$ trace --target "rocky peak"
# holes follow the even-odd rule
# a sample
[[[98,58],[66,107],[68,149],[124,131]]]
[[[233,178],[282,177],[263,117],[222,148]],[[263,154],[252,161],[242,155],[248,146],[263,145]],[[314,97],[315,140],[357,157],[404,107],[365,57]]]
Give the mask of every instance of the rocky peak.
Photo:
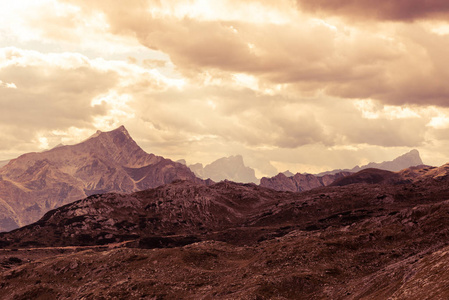
[[[287,170],[281,173],[288,177],[290,177],[296,175],[291,172],[292,171]]]
[[[409,164],[409,166],[423,165],[423,162],[421,158],[418,150],[414,149],[413,150],[398,157],[394,160],[392,161],[400,163]]]
[[[14,227],[25,225],[36,220],[49,210],[89,195],[108,192],[131,192],[159,186],[179,179],[184,180],[200,181],[186,166],[153,154],[146,153],[132,138],[123,125],[114,130],[106,132],[98,131],[88,139],[75,145],[59,147],[43,152],[25,154],[0,169],[0,214],[0,231],[13,229],[13,227],[3,227],[1,221],[11,219],[9,211],[15,211],[14,219],[19,220]],[[29,209],[31,206],[39,209]]]
[[[229,180],[239,182],[252,182],[257,184],[258,180],[255,176],[255,172],[252,168],[245,166],[242,155],[236,155],[234,156],[224,157],[217,160],[209,164],[204,167],[200,164],[190,165],[190,169],[198,176],[202,177],[204,179],[209,178],[215,181]]]

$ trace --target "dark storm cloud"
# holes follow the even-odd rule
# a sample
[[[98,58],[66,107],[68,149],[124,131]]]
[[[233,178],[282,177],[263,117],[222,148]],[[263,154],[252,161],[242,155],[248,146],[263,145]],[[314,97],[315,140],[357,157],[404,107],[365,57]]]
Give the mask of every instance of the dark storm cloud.
[[[298,5],[301,9],[312,12],[322,12],[329,15],[334,15],[347,17],[351,19],[373,19],[391,21],[412,21],[420,19],[447,19],[449,15],[449,2],[445,0],[378,0],[374,1],[370,0],[315,0],[311,1],[307,0],[297,0]]]

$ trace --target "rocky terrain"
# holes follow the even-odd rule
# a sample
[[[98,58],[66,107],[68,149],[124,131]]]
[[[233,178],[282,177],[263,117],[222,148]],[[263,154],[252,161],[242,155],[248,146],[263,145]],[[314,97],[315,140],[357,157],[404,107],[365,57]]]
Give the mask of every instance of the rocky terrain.
[[[189,165],[189,168],[199,177],[205,179],[211,178],[210,179],[216,182],[226,180],[237,182],[246,183],[259,183],[259,180],[256,178],[254,169],[251,168],[244,165],[243,157],[240,155],[234,155],[236,156],[224,157],[219,159],[203,167],[204,166],[200,163]]]
[[[208,186],[185,181],[177,181],[164,186],[127,195],[112,193],[92,196],[48,212],[40,221],[8,233],[0,233],[1,254],[0,271],[0,298],[5,299],[55,298],[60,299],[259,299],[443,299],[448,298],[449,231],[449,164],[438,168],[421,166],[394,172],[370,169],[345,177],[331,185],[299,193],[276,191],[251,184],[239,184],[226,181]]]
[[[113,192],[123,192],[127,193],[159,186],[180,179],[187,179],[196,182],[202,182],[186,166],[153,154],[148,154],[139,147],[130,136],[123,126],[109,132],[98,132],[85,141],[75,145],[67,146],[60,146],[47,151],[36,153],[29,153],[12,160],[6,165],[0,168],[0,231],[5,231],[29,224],[39,219],[47,211],[96,193]]]
[[[319,187],[327,186],[334,182],[334,181],[351,174],[353,174],[349,172],[339,172],[341,173],[322,175],[324,176],[318,176],[310,174],[304,174],[298,173],[292,176],[288,177],[283,173],[279,173],[279,174],[275,176],[270,178],[264,177],[260,180],[260,186],[280,191],[287,191],[296,192],[307,191]]]

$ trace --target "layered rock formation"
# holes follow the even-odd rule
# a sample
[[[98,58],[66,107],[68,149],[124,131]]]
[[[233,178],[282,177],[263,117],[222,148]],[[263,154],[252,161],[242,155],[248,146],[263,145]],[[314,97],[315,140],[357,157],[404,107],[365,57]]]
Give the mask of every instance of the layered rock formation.
[[[83,142],[75,145],[57,147],[45,152],[24,154],[16,159],[11,160],[8,164],[0,169],[0,231],[10,230],[28,224],[37,220],[47,211],[93,194],[108,192],[132,192],[162,185],[180,179],[201,182],[186,166],[153,154],[149,154],[142,150],[129,135],[124,126],[109,132],[98,132]]]
[[[260,181],[256,178],[254,169],[251,168],[244,165],[243,157],[240,155],[233,156],[221,158],[203,167],[203,165],[199,163],[188,166],[198,177],[205,179],[209,178],[214,181],[219,182],[217,181],[227,180],[244,183],[257,183]]]

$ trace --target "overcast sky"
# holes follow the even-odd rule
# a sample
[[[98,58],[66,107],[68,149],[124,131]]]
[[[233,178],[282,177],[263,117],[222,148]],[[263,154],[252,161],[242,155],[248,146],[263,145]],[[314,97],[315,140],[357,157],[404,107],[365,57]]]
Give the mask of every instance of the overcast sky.
[[[445,0],[358,0],[258,0],[172,0],[136,0],[118,1],[96,0],[17,0],[0,2],[0,160],[13,158],[23,153],[48,149],[60,143],[73,144],[86,138],[98,130],[106,131],[124,125],[143,150],[176,160],[183,158],[189,163],[207,163],[224,156],[242,154],[247,165],[256,168],[258,177],[289,169],[294,172],[317,172],[392,159],[416,147],[426,164],[439,165],[448,162],[449,136],[449,2]]]

